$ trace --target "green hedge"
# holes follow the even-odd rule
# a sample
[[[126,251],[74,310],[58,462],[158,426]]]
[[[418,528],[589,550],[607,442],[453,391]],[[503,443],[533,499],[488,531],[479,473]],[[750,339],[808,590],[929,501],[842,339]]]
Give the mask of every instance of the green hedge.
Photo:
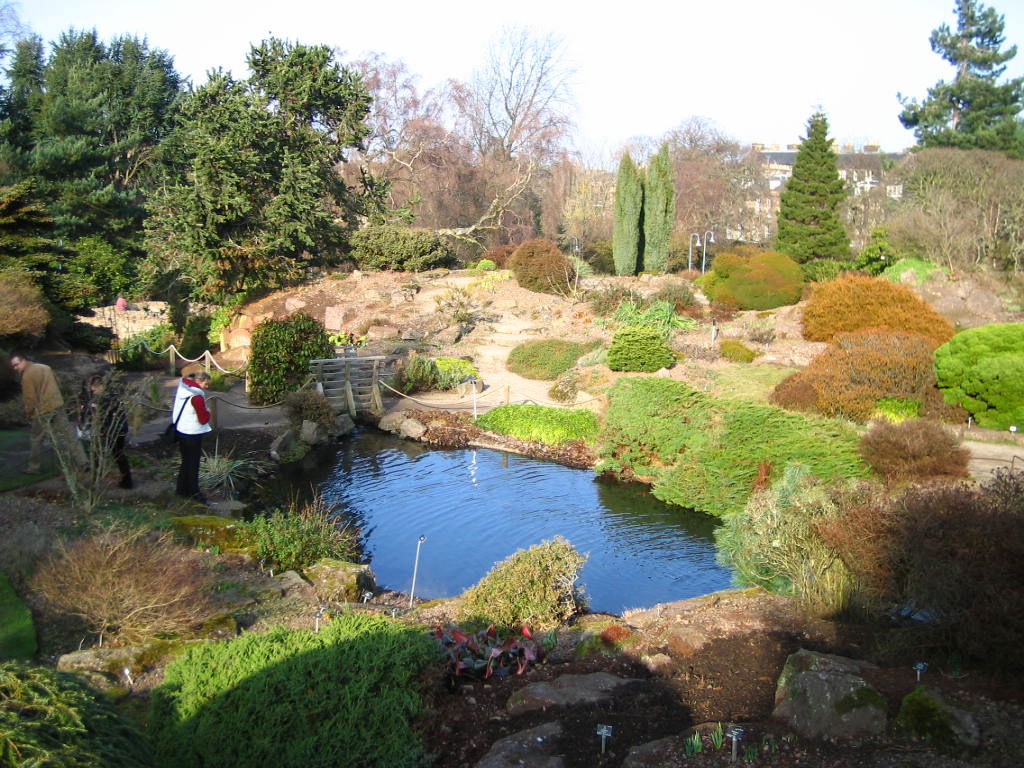
[[[793,462],[801,462],[818,478],[861,477],[870,474],[858,451],[858,436],[855,430],[839,422],[791,413],[776,408],[736,401],[716,400],[677,381],[645,377],[621,378],[611,389],[598,471],[651,482],[653,494],[664,501],[718,516],[742,510],[756,484],[769,482]]]
[[[1007,429],[1013,425],[1024,433],[1024,323],[1010,324],[993,324],[962,331],[935,351],[935,370],[938,384],[947,403],[959,405],[972,414],[980,426],[992,429]]]
[[[511,436],[519,439],[556,445],[574,440],[582,440],[589,443],[593,443],[600,431],[596,415],[587,409],[566,409],[529,404],[510,404],[497,407],[478,417],[477,424],[481,429]]]
[[[437,646],[425,632],[383,616],[366,614],[343,614],[321,625],[320,633],[279,627],[262,634],[247,634],[227,642],[190,647],[167,667],[163,684],[154,690],[149,729],[162,766],[181,768],[219,765],[237,768],[301,768],[344,765],[386,768],[424,765],[424,747],[412,729],[411,719],[423,710],[419,680],[424,668],[437,657]]]

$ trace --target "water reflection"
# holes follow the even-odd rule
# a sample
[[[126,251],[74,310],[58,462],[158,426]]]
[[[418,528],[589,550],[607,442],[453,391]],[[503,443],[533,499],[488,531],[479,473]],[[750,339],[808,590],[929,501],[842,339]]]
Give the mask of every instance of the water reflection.
[[[597,479],[591,472],[485,449],[436,450],[371,430],[344,441],[333,464],[305,476],[304,482],[320,488],[326,499],[351,515],[364,531],[368,555],[379,583],[398,590],[409,590],[417,539],[424,534],[416,591],[421,597],[452,597],[478,581],[494,564],[519,550],[561,534],[589,557],[581,578],[594,610],[616,611],[704,594],[730,585],[730,573],[716,562],[712,533],[715,520],[656,501],[642,486],[618,484]]]

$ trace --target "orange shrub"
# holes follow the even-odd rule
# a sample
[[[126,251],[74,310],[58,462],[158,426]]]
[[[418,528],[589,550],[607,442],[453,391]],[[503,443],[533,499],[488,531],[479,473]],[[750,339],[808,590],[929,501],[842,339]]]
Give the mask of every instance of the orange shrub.
[[[970,453],[960,446],[959,439],[939,423],[923,419],[913,419],[896,424],[877,422],[861,440],[860,448],[865,460],[880,475],[890,481],[920,480],[938,477],[965,477]]]
[[[923,401],[935,382],[932,341],[916,333],[875,330],[863,330],[852,333],[841,333],[827,349],[815,358],[804,370],[780,383],[770,398],[774,404],[795,410],[804,410],[811,406],[810,390],[814,393],[813,410],[828,416],[842,417],[861,422],[870,419],[878,401],[884,398],[913,399]]]
[[[846,273],[837,279],[815,287],[803,311],[803,334],[806,339],[816,341],[832,341],[838,333],[874,328],[886,328],[920,334],[930,340],[933,350],[953,337],[955,330],[951,324],[909,289],[886,280],[853,273]]]
[[[520,287],[537,292],[560,294],[567,291],[575,275],[573,266],[552,241],[542,238],[537,238],[528,241],[519,246],[512,255],[509,264],[515,275]]]

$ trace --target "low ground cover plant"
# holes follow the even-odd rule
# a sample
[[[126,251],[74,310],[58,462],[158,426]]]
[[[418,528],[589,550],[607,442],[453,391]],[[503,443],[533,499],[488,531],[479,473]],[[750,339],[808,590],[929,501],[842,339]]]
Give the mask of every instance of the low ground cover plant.
[[[98,636],[101,644],[130,645],[161,636],[188,636],[214,613],[208,598],[211,580],[196,553],[178,544],[167,534],[157,534],[146,528],[121,522],[99,525],[94,532],[72,542],[61,541],[31,579],[30,588],[55,611],[76,619],[90,632]]]
[[[154,764],[148,743],[133,725],[124,718],[101,696],[95,693],[75,675],[18,662],[2,662],[0,666],[0,764],[14,768],[56,767],[67,768],[145,768]]]
[[[481,415],[477,421],[477,426],[485,430],[511,436],[518,439],[556,445],[578,440],[592,444],[596,439],[600,429],[596,414],[586,409],[568,409],[530,404],[510,404],[496,407]]]
[[[447,674],[453,678],[467,677],[477,679],[487,679],[493,676],[502,677],[510,674],[521,675],[532,665],[543,662],[550,647],[554,645],[555,629],[539,640],[535,638],[528,627],[523,626],[520,632],[504,635],[498,632],[493,624],[486,629],[475,631],[463,631],[454,627],[436,627],[432,633],[441,648],[445,658]]]
[[[0,572],[0,659],[32,658],[37,650],[36,632],[31,612],[18,596],[5,573]]]
[[[332,616],[317,632],[279,627],[262,634],[247,634],[227,642],[190,647],[167,667],[163,684],[154,690],[149,729],[162,767],[195,768],[210,765],[230,765],[239,768],[307,768],[314,765],[420,766],[427,762],[423,747],[410,722],[423,708],[419,681],[424,668],[440,659],[435,641],[420,629],[380,615],[355,613]]]
[[[947,402],[963,407],[984,427],[994,429],[1007,429],[1014,426],[1024,431],[1024,323],[992,324],[963,331],[935,351],[935,370],[938,384]]]
[[[954,336],[955,330],[949,322],[909,289],[885,279],[847,272],[835,280],[815,286],[803,310],[803,334],[806,339],[814,341],[831,341],[840,333],[883,328],[919,334],[931,340],[933,349],[943,344]]]
[[[725,339],[720,342],[719,347],[720,355],[727,360],[739,363],[749,363],[756,359],[758,353],[748,347],[738,340],[732,339]]]
[[[492,624],[501,629],[515,631],[526,625],[534,630],[546,630],[559,626],[586,608],[586,600],[577,581],[586,559],[564,538],[556,537],[524,550],[520,550],[494,566],[479,582],[464,593],[459,609],[460,619],[468,625],[486,627]]]
[[[598,471],[651,483],[653,495],[667,502],[718,516],[742,510],[755,488],[766,487],[792,462],[805,464],[812,475],[822,479],[863,477],[870,473],[858,451],[858,436],[852,428],[836,422],[746,402],[713,398],[677,381],[646,377],[631,377],[619,379],[610,391]]]
[[[510,353],[506,364],[509,371],[528,379],[535,380],[554,381],[560,375],[574,366],[579,358],[589,350],[590,346],[562,339],[538,339],[525,342],[514,348]]]

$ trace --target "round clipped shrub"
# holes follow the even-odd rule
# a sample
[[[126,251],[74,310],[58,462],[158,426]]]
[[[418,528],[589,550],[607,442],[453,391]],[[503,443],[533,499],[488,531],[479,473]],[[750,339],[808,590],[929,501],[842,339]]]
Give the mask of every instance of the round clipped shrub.
[[[506,365],[511,372],[528,379],[535,380],[552,381],[574,366],[576,362],[588,349],[582,344],[560,339],[539,339],[525,342],[514,348],[509,355]]]
[[[731,339],[727,339],[720,342],[719,349],[720,355],[727,360],[739,363],[750,363],[757,357],[757,353],[749,348],[740,341]]]
[[[804,282],[800,266],[787,255],[773,251],[756,251],[746,248],[741,251],[727,251],[716,256],[710,276],[704,279],[703,285],[710,299],[735,304],[740,310],[764,310],[794,304],[800,299]]]
[[[1013,426],[1024,432],[1024,323],[1009,324],[993,324],[962,331],[935,352],[935,368],[938,384],[947,403],[959,405],[972,414],[981,426],[993,429],[1007,429]]]
[[[521,244],[512,255],[509,261],[509,265],[521,287],[536,292],[560,294],[567,292],[576,275],[571,261],[560,251],[555,243],[543,238],[537,238]]]
[[[0,759],[3,766],[60,766],[70,768],[101,766],[109,768],[139,768],[154,765],[146,739],[102,697],[90,690],[77,676],[17,662],[0,663]]]
[[[257,404],[268,404],[282,399],[287,392],[299,388],[309,376],[309,364],[311,360],[331,358],[334,354],[334,347],[329,336],[321,323],[303,312],[282,320],[267,319],[256,326],[251,336],[251,351],[248,370],[248,388],[250,400]]]
[[[498,564],[479,582],[464,593],[460,607],[460,619],[468,624],[493,625],[503,629],[518,629],[523,626],[541,630],[559,626],[586,608],[586,600],[576,582],[587,557],[575,549],[570,542],[559,536],[524,550],[520,550]]]
[[[615,333],[611,346],[608,352],[607,364],[611,370],[631,372],[652,372],[671,366],[674,361],[674,355],[660,331],[653,328],[634,326],[625,328]]]
[[[353,234],[351,240],[351,257],[360,269],[371,270],[390,270],[421,271],[435,268],[452,266],[455,262],[455,256],[438,234],[430,230],[389,225],[371,225]]]
[[[921,419],[909,419],[896,424],[885,422],[876,422],[868,433],[861,439],[860,450],[866,462],[880,475],[891,481],[920,480],[935,477],[965,477],[968,472],[969,451],[961,447],[958,438],[937,422]]]
[[[951,324],[909,289],[884,279],[848,272],[835,280],[815,287],[803,311],[803,334],[806,339],[814,341],[831,341],[839,333],[872,328],[886,328],[919,334],[931,340],[933,350],[953,337],[955,330]]]

